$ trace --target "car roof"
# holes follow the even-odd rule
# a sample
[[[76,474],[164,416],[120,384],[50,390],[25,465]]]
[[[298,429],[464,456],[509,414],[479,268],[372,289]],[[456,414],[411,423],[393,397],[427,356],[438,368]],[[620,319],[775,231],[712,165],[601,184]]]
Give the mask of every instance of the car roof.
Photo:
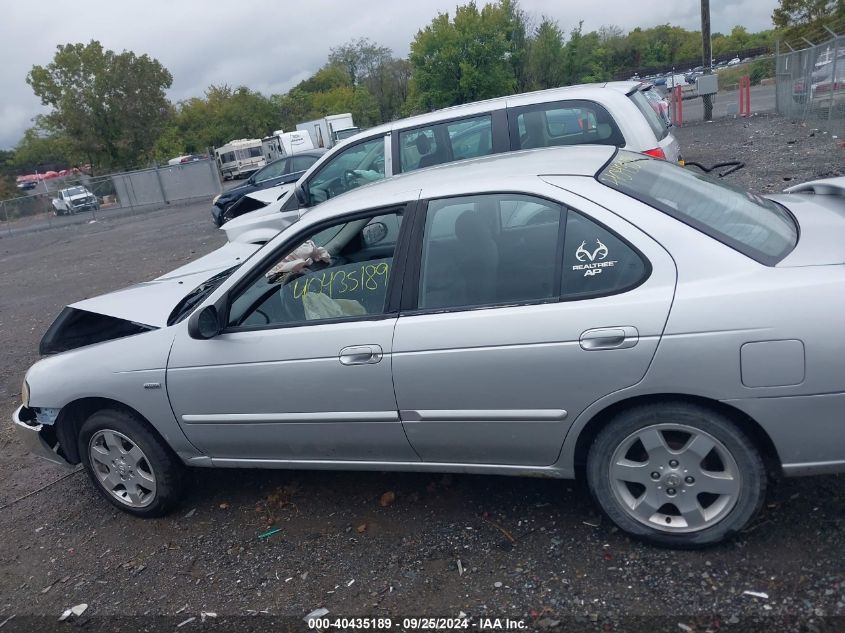
[[[531,176],[546,175],[566,175],[592,177],[612,158],[616,151],[615,147],[604,145],[579,145],[567,147],[553,147],[509,152],[442,164],[402,174],[357,188],[322,203],[306,215],[315,219],[323,219],[389,204],[398,204],[416,199],[418,192],[424,188],[426,196],[448,195],[469,190],[481,192],[508,190],[508,183]]]
[[[512,105],[523,105],[527,103],[542,103],[562,99],[574,99],[595,100],[601,96],[601,91],[608,88],[626,94],[634,90],[640,83],[639,81],[615,81],[610,82],[583,84],[516,94],[442,108],[431,112],[402,119],[370,128],[362,133],[368,136],[416,127],[437,122],[441,120],[487,112]],[[356,141],[363,136],[356,135],[342,141],[346,143]]]

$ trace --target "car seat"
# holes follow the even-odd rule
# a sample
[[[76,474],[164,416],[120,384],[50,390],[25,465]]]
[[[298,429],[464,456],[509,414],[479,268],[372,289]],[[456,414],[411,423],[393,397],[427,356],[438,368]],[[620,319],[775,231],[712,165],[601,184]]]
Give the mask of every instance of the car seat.
[[[420,159],[416,168],[423,168],[441,163],[438,159],[436,152],[432,152],[431,147],[431,142],[427,135],[421,133],[416,136],[415,142],[416,148],[420,155]]]
[[[546,132],[545,112],[540,111],[532,111],[522,114],[525,128],[525,134],[521,141],[521,149],[530,149],[546,147],[550,144]]]

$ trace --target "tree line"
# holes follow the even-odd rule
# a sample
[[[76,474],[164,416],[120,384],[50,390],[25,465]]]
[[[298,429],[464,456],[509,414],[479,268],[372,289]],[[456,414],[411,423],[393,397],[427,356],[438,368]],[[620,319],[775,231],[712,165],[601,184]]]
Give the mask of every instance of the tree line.
[[[4,174],[39,168],[84,165],[96,173],[147,165],[187,153],[203,153],[234,138],[260,138],[277,129],[294,130],[296,123],[335,113],[351,112],[357,125],[363,128],[419,112],[517,92],[611,79],[626,70],[652,66],[669,66],[701,59],[701,33],[666,24],[626,32],[613,25],[585,33],[581,21],[566,27],[550,17],[529,15],[515,0],[497,0],[480,6],[474,0],[438,15],[415,35],[407,58],[396,57],[390,49],[363,37],[332,48],[324,66],[284,94],[265,95],[244,86],[212,85],[200,96],[172,103],[165,96],[173,81],[170,73],[157,59],[127,51],[116,53],[95,42],[60,45],[50,64],[34,66],[25,79],[50,112],[36,118],[13,151],[0,154]],[[776,29],[750,34],[742,25],[711,37],[714,57],[761,46],[830,21],[845,20],[845,0],[782,0],[772,16]],[[0,193],[10,185],[0,180]]]

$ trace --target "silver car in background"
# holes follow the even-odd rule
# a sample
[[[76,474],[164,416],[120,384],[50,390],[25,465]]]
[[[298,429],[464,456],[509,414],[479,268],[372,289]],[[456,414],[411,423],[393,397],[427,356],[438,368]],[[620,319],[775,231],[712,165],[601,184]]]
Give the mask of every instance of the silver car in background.
[[[519,94],[466,104],[392,122],[368,130],[333,148],[298,180],[297,187],[278,187],[269,205],[267,195],[251,199],[253,211],[227,223],[223,228],[229,241],[264,244],[305,212],[325,201],[364,184],[435,165],[500,153],[545,147],[599,144],[628,149],[674,162],[681,158],[680,145],[670,131],[669,123],[657,114],[647,98],[652,85],[634,81],[620,81],[565,87]]]
[[[28,370],[15,425],[38,453],[56,462],[83,463],[97,489],[115,506],[141,517],[162,515],[178,503],[184,466],[438,471],[585,479],[599,505],[617,526],[634,536],[662,546],[699,547],[721,541],[747,526],[764,502],[768,477],[845,471],[845,355],[837,337],[845,278],[845,182],[831,181],[810,184],[807,192],[761,198],[663,161],[605,145],[511,153],[423,170],[359,189],[320,205],[239,264],[181,274],[74,304],[61,314],[41,342],[44,358]],[[191,292],[185,280],[204,280]]]

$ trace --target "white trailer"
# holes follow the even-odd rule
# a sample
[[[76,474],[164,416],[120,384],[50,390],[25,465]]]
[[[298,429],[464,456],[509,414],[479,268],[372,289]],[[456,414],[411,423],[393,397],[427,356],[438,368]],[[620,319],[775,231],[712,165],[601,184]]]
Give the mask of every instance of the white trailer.
[[[339,141],[358,133],[359,129],[354,124],[351,113],[345,113],[343,114],[331,115],[312,121],[297,124],[297,130],[308,132],[315,147],[322,148],[331,148]]]
[[[280,158],[310,149],[315,149],[310,135],[304,131],[285,132],[278,130],[271,135],[262,139],[262,153],[266,162],[269,163]]]
[[[215,159],[224,180],[243,177],[254,172],[265,165],[265,160],[262,154],[262,139],[236,139],[221,147],[214,150]]]

